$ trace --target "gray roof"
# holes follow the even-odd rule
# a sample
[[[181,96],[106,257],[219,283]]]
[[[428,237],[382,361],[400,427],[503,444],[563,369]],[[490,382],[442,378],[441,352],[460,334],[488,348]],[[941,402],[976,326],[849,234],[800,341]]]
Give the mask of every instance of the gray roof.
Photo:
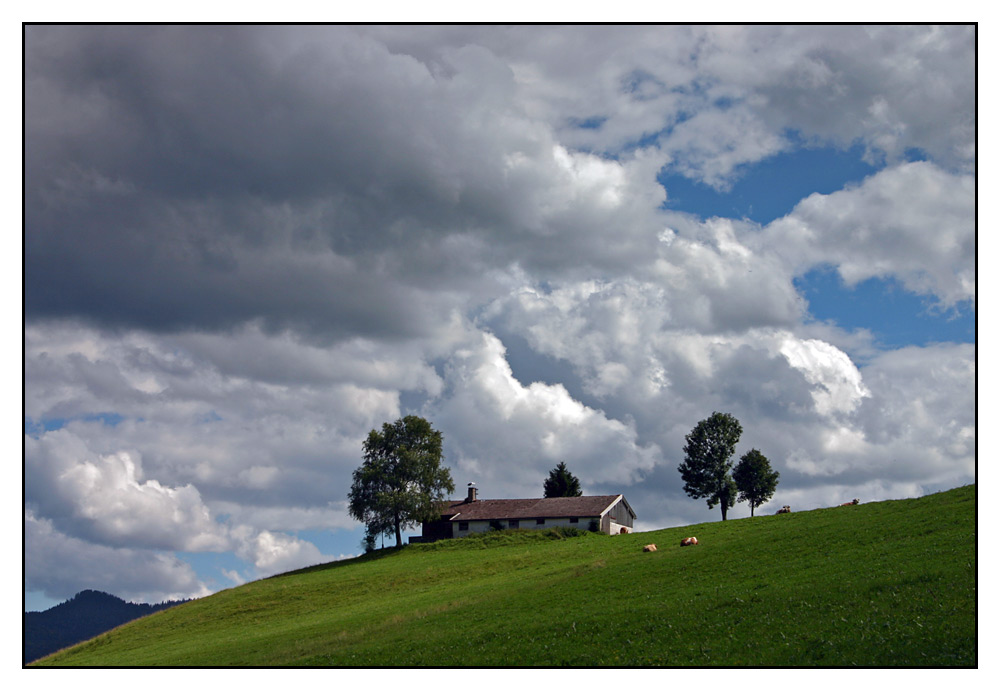
[[[623,495],[611,495],[551,498],[529,499],[487,499],[470,501],[466,500],[448,502],[443,509],[442,518],[449,520],[491,520],[581,517],[586,518],[601,516],[619,500],[624,501]],[[626,505],[634,518],[634,513],[625,501]]]

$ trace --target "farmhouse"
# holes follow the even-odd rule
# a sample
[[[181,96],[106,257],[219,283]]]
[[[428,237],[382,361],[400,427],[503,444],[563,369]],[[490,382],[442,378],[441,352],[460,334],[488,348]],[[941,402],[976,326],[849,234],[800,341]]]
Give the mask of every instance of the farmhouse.
[[[462,537],[474,533],[481,533],[493,529],[542,529],[564,526],[615,534],[632,531],[636,515],[622,494],[611,495],[529,499],[478,499],[476,485],[470,484],[467,498],[460,501],[451,501],[444,504],[440,519],[422,523],[422,536],[409,538],[411,543],[430,542],[442,539]]]

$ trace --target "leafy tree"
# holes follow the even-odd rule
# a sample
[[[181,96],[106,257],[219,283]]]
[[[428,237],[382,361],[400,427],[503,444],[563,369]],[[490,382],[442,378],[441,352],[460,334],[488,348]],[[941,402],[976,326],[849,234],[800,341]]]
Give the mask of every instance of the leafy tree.
[[[731,459],[743,429],[737,419],[728,413],[713,412],[710,417],[699,422],[686,437],[685,460],[677,467],[684,482],[684,491],[692,498],[706,498],[709,509],[721,503],[722,521],[726,520],[728,509],[734,506],[737,495],[737,486],[730,475]]]
[[[350,515],[366,525],[366,538],[371,537],[371,545],[377,535],[394,533],[397,546],[402,544],[402,529],[439,517],[438,506],[455,487],[448,468],[441,467],[442,453],[442,436],[426,419],[410,415],[391,423],[384,423],[381,431],[372,430],[363,444],[364,462],[353,474],[353,483],[348,495]]]
[[[370,553],[376,549],[376,535],[372,534],[366,529],[365,535],[362,539],[360,544],[366,554]]]
[[[575,497],[582,496],[582,492],[579,481],[567,468],[565,462],[560,462],[555,469],[551,470],[548,477],[544,483],[544,498],[557,497]]]
[[[739,491],[737,501],[741,502],[745,501],[749,502],[752,517],[756,508],[767,502],[774,494],[780,474],[772,470],[768,459],[755,448],[743,455],[733,471],[732,476]]]

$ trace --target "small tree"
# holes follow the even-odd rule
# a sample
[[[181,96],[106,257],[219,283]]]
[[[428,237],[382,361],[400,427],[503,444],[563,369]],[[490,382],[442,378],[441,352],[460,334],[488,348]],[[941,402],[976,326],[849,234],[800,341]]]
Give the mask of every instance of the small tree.
[[[728,509],[734,506],[737,494],[737,488],[730,474],[732,463],[731,458],[743,429],[737,419],[728,413],[713,412],[712,416],[699,422],[686,437],[685,460],[677,467],[684,482],[684,491],[693,498],[706,498],[709,509],[721,503],[722,521],[726,520]]]
[[[363,444],[364,462],[353,474],[353,483],[348,495],[350,515],[366,525],[366,536],[370,536],[372,545],[376,535],[395,533],[397,547],[402,544],[402,529],[439,517],[438,506],[455,488],[449,470],[441,466],[442,454],[442,435],[426,420],[417,416],[407,416],[392,423],[384,423],[381,432],[373,429]]]
[[[546,498],[555,497],[575,497],[582,496],[582,492],[579,481],[567,468],[565,462],[560,462],[555,469],[551,470],[548,477],[544,483],[544,492],[543,496]]]
[[[370,553],[375,550],[376,535],[372,534],[366,529],[365,535],[363,537],[360,544],[365,554]]]
[[[780,474],[772,470],[768,459],[755,448],[743,455],[733,471],[732,476],[739,491],[738,502],[746,501],[750,504],[752,518],[755,509],[768,501],[774,494]]]

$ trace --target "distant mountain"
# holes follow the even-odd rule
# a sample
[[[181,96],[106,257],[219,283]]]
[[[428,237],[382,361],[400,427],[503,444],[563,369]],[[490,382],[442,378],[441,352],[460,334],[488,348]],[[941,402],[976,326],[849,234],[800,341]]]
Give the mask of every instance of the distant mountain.
[[[63,648],[88,639],[130,621],[179,604],[186,601],[171,601],[153,605],[130,603],[107,593],[91,590],[84,590],[62,603],[42,612],[25,612],[23,623],[23,665]]]

